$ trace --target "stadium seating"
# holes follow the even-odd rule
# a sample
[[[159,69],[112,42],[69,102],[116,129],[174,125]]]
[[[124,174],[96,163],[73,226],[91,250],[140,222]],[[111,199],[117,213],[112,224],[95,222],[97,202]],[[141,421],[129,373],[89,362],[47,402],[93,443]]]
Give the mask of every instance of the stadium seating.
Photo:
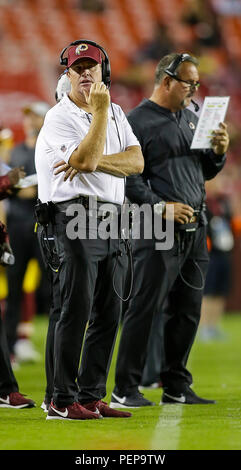
[[[80,38],[91,38],[107,49],[111,60],[112,76],[113,80],[124,74],[132,63],[136,52],[141,50],[142,46],[153,39],[156,22],[167,25],[175,45],[181,49],[191,47],[193,43],[193,29],[179,20],[188,0],[103,0],[103,11],[97,12],[81,8],[81,0],[33,0],[10,1],[2,0],[0,7],[0,37],[1,41],[0,56],[1,63],[5,66],[0,78],[0,101],[6,125],[14,129],[17,141],[20,137],[18,123],[20,116],[19,109],[23,102],[35,99],[43,99],[53,104],[56,80],[61,70],[58,61],[59,51],[72,40]],[[219,22],[226,49],[210,51],[210,57],[214,57],[219,62],[224,64],[227,57],[231,58],[235,61],[239,61],[241,56],[241,16],[219,16]]]

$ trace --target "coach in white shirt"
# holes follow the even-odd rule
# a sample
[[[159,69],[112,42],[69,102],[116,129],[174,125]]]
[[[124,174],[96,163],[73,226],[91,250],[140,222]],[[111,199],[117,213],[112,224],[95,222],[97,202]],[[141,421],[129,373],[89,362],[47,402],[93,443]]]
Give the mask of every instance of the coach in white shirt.
[[[111,105],[109,91],[102,79],[103,49],[81,40],[79,45],[69,46],[68,51],[68,75],[71,85],[71,92],[48,112],[36,144],[36,166],[38,177],[39,198],[44,202],[51,200],[56,206],[54,230],[60,263],[59,276],[62,308],[60,318],[55,330],[55,362],[53,399],[46,419],[91,419],[100,417],[129,417],[130,413],[112,410],[101,399],[106,395],[106,382],[121,311],[121,301],[115,293],[112,284],[117,251],[122,249],[122,242],[113,239],[102,240],[96,229],[96,237],[81,239],[71,240],[66,233],[66,226],[70,219],[65,213],[65,209],[72,203],[82,203],[88,211],[88,196],[95,196],[100,201],[112,203],[119,209],[124,200],[125,186],[125,175],[142,173],[144,162],[139,143],[135,137],[121,108],[115,104]],[[65,174],[54,169],[61,159],[75,176],[65,180]],[[118,270],[116,286],[121,294],[124,286],[125,269]],[[92,314],[84,341],[80,371],[78,372],[81,349],[86,327],[92,310]],[[125,265],[125,255],[117,263]]]

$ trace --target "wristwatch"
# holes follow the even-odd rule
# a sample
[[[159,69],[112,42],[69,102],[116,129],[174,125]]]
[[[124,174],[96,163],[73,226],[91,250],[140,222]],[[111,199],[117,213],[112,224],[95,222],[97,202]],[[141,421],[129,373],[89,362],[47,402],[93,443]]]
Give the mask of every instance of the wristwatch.
[[[162,216],[162,215],[165,211],[166,207],[166,203],[163,201],[161,201],[159,202],[155,204],[154,203],[153,210],[154,208],[154,213],[160,216]]]

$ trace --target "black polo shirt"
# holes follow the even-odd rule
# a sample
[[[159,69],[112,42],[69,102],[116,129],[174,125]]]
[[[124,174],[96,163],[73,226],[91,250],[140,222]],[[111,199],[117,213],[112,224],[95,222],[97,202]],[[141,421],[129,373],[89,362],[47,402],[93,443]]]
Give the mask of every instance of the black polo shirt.
[[[191,150],[190,148],[198,119],[196,115],[189,109],[182,110],[174,114],[166,108],[162,107],[148,99],[144,99],[140,104],[129,113],[128,118],[133,130],[141,145],[145,161],[145,166],[143,174],[128,177],[126,194],[129,200],[138,204],[147,203],[153,204],[161,200],[187,203],[195,209],[200,208],[205,198],[205,180],[211,179],[222,169],[226,159],[225,155],[218,156],[211,150]]]

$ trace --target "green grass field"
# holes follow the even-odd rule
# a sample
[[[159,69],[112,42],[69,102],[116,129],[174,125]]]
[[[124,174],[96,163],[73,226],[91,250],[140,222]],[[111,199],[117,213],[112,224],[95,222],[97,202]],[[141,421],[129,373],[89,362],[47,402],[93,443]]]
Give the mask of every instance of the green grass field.
[[[222,324],[227,336],[227,340],[222,342],[214,342],[206,344],[195,342],[190,358],[189,367],[195,379],[194,390],[203,397],[217,399],[217,405],[172,405],[158,406],[162,394],[160,390],[146,391],[144,396],[156,402],[157,406],[133,410],[133,416],[129,419],[108,419],[78,422],[70,421],[46,421],[46,415],[40,407],[44,394],[45,384],[44,359],[44,347],[47,328],[47,318],[41,316],[36,319],[34,340],[37,348],[42,355],[42,362],[35,364],[24,364],[15,373],[18,380],[21,392],[27,394],[37,402],[37,408],[27,410],[18,410],[0,409],[0,450],[149,450],[241,450],[241,314],[227,314],[224,318]],[[109,402],[114,380],[114,374],[116,351],[115,351],[108,381],[108,394],[105,400]]]

